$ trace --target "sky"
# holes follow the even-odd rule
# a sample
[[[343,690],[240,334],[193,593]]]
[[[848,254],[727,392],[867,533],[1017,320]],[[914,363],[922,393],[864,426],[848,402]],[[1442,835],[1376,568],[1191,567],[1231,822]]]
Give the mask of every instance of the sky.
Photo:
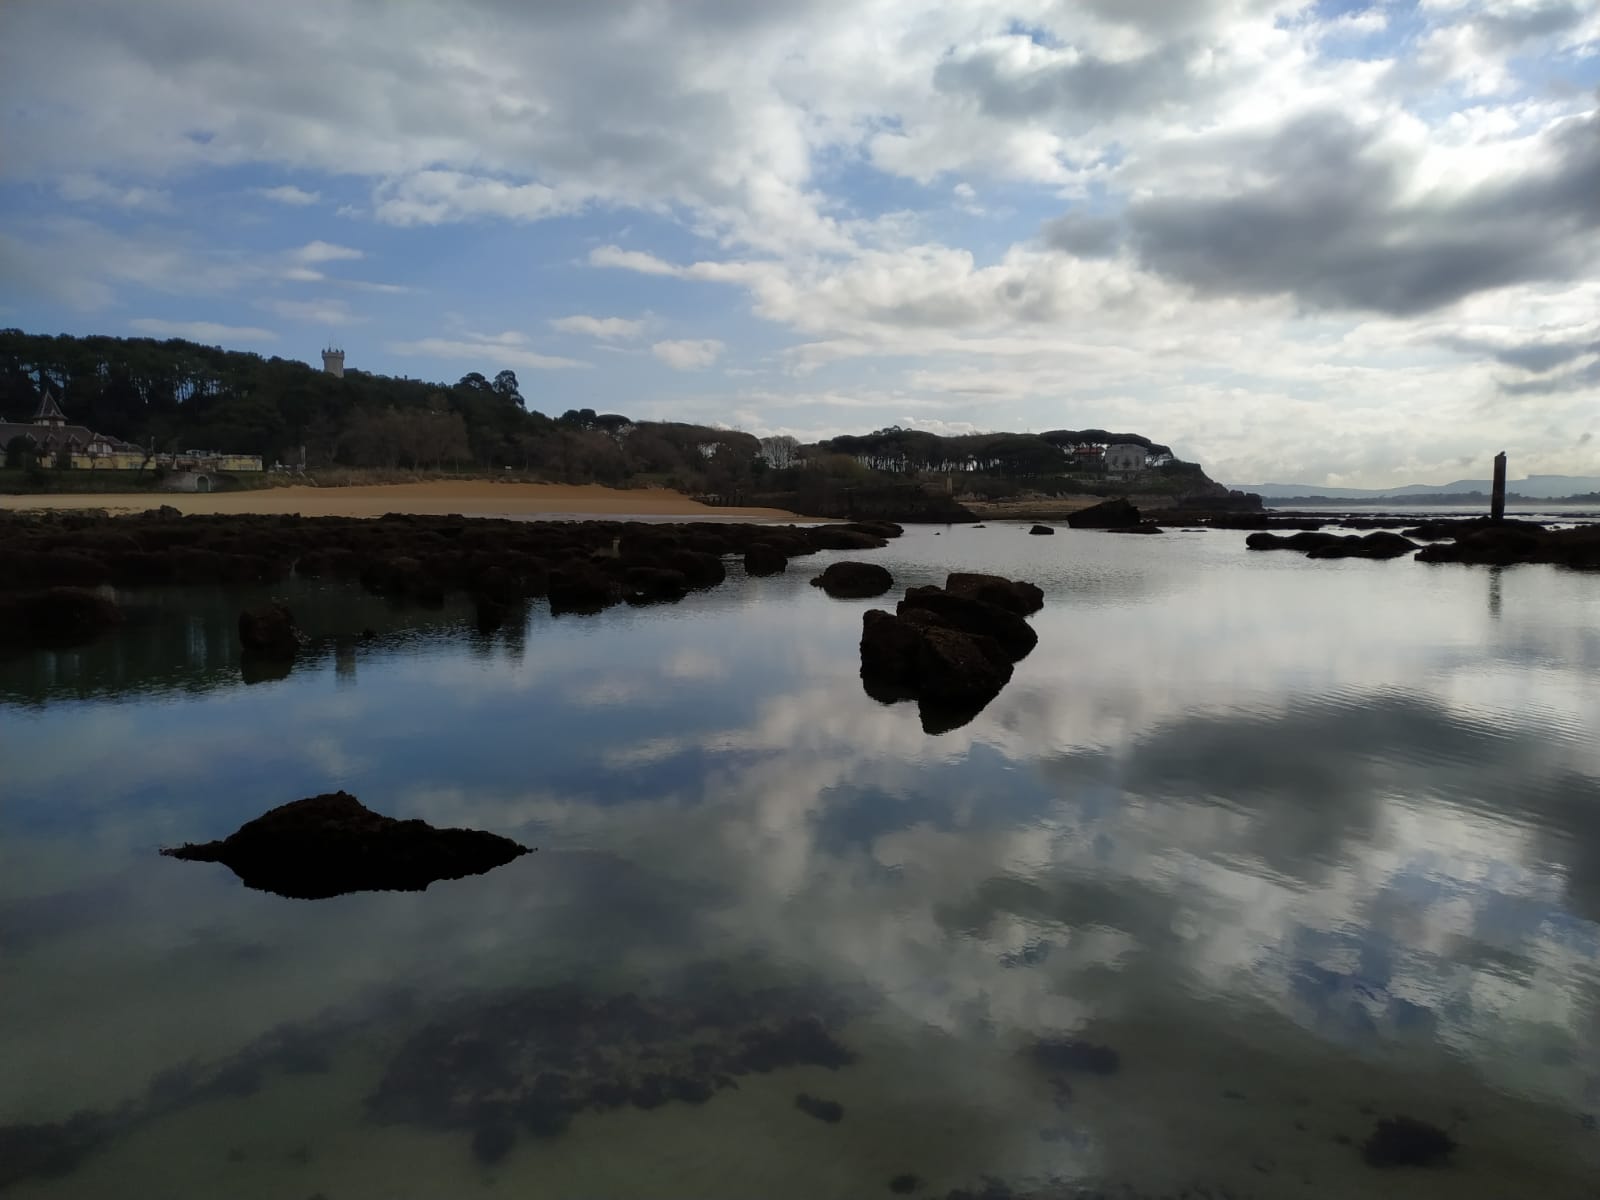
[[[1600,0],[782,0],[6,0],[0,10],[0,324],[32,332],[177,337],[315,363],[331,340],[354,368],[437,380],[514,369],[531,406],[553,414],[577,407],[815,438],[895,424],[943,432],[1101,427],[1144,434],[1228,482],[1288,481],[1368,488],[1486,476],[1493,453],[1507,450],[1512,474],[1600,472]]]

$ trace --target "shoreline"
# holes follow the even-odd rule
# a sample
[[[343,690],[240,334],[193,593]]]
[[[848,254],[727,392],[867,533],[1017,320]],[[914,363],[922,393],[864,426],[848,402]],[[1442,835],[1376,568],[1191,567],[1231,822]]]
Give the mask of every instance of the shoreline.
[[[150,510],[165,505],[188,515],[287,515],[374,518],[390,513],[441,516],[451,515],[615,519],[623,517],[811,522],[818,520],[780,509],[753,507],[712,507],[665,488],[618,489],[597,485],[518,483],[465,480],[333,487],[295,486],[233,492],[177,493],[165,492],[0,495],[0,511],[23,512],[99,510],[117,514]]]

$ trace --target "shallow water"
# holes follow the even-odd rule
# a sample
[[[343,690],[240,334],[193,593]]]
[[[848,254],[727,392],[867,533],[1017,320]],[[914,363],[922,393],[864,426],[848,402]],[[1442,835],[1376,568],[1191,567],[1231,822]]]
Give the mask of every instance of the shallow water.
[[[0,664],[0,1126],[115,1113],[78,1162],[4,1190],[14,1197],[866,1196],[911,1172],[925,1197],[998,1179],[1021,1191],[1050,1178],[1153,1195],[1591,1196],[1600,1164],[1600,691],[1600,579],[1537,566],[1498,570],[1245,552],[1242,532],[1034,537],[999,523],[986,528],[918,529],[873,555],[906,587],[968,568],[1032,579],[1047,590],[1038,648],[974,723],[930,738],[909,703],[885,708],[862,693],[855,649],[864,608],[806,586],[828,553],[664,607],[551,619],[540,606],[512,634],[476,635],[463,609],[397,610],[361,593],[311,584],[279,588],[322,647],[283,679],[243,683],[232,628],[248,591],[131,594],[132,620],[113,641]],[[736,1000],[747,1024],[816,1012],[857,1061],[741,1074],[707,1102],[596,1108],[553,1137],[523,1133],[492,1163],[472,1130],[380,1121],[372,1103],[421,1030],[500,1039],[554,988],[579,1034],[623,1055],[677,1054],[674,1042],[601,1015],[608,998],[634,991],[669,1015]],[[490,874],[430,888],[302,903],[244,889],[224,867],[158,858],[157,846],[220,837],[277,803],[342,787],[391,815],[494,830],[540,849]],[[1377,1117],[1400,1111],[1447,1127],[1460,1145],[1449,1167],[1374,1172],[1359,1152]],[[1119,1070],[1050,1075],[1024,1052],[1048,1035],[1114,1047]],[[410,1086],[418,1104],[482,1085],[444,1070]],[[800,1092],[843,1104],[838,1124],[796,1110]],[[270,1038],[315,1043],[297,1059]],[[369,626],[374,643],[328,640]]]

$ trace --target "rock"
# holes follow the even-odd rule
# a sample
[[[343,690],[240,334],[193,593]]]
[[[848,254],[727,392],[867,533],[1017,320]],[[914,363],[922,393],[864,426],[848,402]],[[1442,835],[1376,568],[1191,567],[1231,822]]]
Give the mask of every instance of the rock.
[[[1066,519],[1071,528],[1107,528],[1135,526],[1141,523],[1141,513],[1128,499],[1118,497],[1071,514]]]
[[[1029,535],[1041,536],[1054,535],[1056,531],[1051,527],[1039,524],[1034,524],[1029,531]]]
[[[757,543],[747,548],[744,557],[744,567],[747,574],[753,576],[768,576],[785,572],[787,565],[787,556],[776,547],[765,543]]]
[[[977,600],[1003,608],[1022,616],[1029,615],[1043,608],[1043,592],[1037,585],[1021,581],[1012,581],[999,576],[977,573],[949,573],[944,589],[953,594]]]
[[[1363,1146],[1363,1158],[1369,1166],[1382,1168],[1400,1166],[1430,1166],[1442,1162],[1456,1149],[1457,1143],[1447,1132],[1427,1122],[1404,1116],[1380,1119]]]
[[[1120,1071],[1120,1054],[1111,1047],[1074,1038],[1050,1038],[1037,1041],[1029,1048],[1029,1056],[1038,1064],[1048,1070],[1081,1072],[1099,1075],[1111,1075]]]
[[[116,1124],[109,1118],[93,1111],[84,1111],[58,1123],[0,1125],[0,1189],[29,1178],[53,1178],[70,1174],[92,1153],[105,1145],[116,1132]]]
[[[926,615],[912,619],[931,621],[946,628],[973,635],[991,638],[1000,645],[1011,662],[1021,661],[1037,644],[1037,632],[1016,612],[990,603],[931,586],[910,588],[896,609],[901,617],[911,617],[914,612]]]
[[[906,1173],[893,1177],[888,1184],[889,1190],[896,1194],[910,1194],[916,1191],[921,1185],[921,1179],[914,1174]]]
[[[241,612],[238,622],[240,644],[246,652],[263,660],[280,662],[292,660],[299,651],[303,637],[295,624],[291,611],[283,603],[272,602]]]
[[[1011,662],[1002,648],[989,637],[975,636],[934,624],[924,624],[879,610],[869,610],[865,615],[861,645],[863,681],[871,695],[880,700],[917,699],[923,709],[924,726],[943,731],[969,721],[1005,686],[1011,675]]]
[[[552,615],[564,613],[594,613],[619,602],[623,596],[618,582],[593,565],[585,563],[570,563],[550,572],[548,583],[548,599]]]
[[[827,1123],[837,1123],[842,1120],[844,1113],[843,1106],[835,1101],[814,1097],[802,1092],[795,1097],[795,1107],[810,1116]]]
[[[44,590],[11,594],[0,593],[0,644],[24,648],[66,649],[87,644],[121,624],[122,614],[115,602],[97,592],[71,587],[52,587]]]
[[[878,565],[851,561],[840,561],[829,564],[820,575],[811,580],[812,586],[821,587],[830,597],[848,599],[875,597],[888,591],[893,585],[893,578],[888,570]]]
[[[1111,527],[1104,531],[1112,533],[1134,535],[1144,535],[1159,534],[1164,532],[1160,525],[1152,522],[1143,522],[1137,525],[1120,527]]]
[[[810,526],[803,529],[802,535],[809,546],[817,550],[863,550],[881,548],[887,544],[885,537],[864,532],[858,523],[852,526],[836,525]]]
[[[842,527],[849,530],[877,537],[891,539],[900,537],[903,533],[903,527],[896,522],[884,520],[865,520],[845,523]]]
[[[629,567],[624,574],[624,600],[632,606],[679,601],[690,591],[688,582],[683,572],[668,567]]]
[[[530,852],[511,840],[491,833],[461,829],[437,829],[420,820],[398,820],[372,812],[347,793],[339,792],[291,802],[252,820],[224,840],[160,850],[163,855],[189,861],[220,862],[235,872],[246,886],[293,898],[317,899],[366,890],[424,890],[434,881],[480,874]]]
[[[1376,531],[1363,536],[1341,537],[1310,551],[1308,557],[1314,559],[1326,559],[1355,557],[1368,559],[1385,560],[1413,553],[1419,549],[1417,544],[1398,534],[1385,531]]]
[[[1341,540],[1338,535],[1316,531],[1304,530],[1287,536],[1264,532],[1251,533],[1246,539],[1246,546],[1252,550],[1275,550],[1282,549],[1306,552],[1336,543]]]

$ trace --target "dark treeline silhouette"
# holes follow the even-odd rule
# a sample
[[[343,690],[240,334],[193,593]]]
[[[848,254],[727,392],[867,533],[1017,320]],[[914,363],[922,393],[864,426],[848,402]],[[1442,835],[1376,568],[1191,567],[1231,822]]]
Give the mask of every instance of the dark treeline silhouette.
[[[1023,488],[1051,492],[1115,492],[1128,486],[1109,476],[1092,448],[1123,444],[1145,447],[1150,467],[1141,487],[1187,492],[1216,488],[1196,464],[1178,462],[1168,448],[1140,435],[1097,430],[941,435],[896,427],[804,445],[789,437],[757,438],[747,433],[687,423],[642,421],[586,408],[549,416],[529,406],[515,372],[468,373],[452,385],[348,370],[340,377],[296,361],[172,340],[37,335],[0,329],[0,419],[26,421],[46,390],[55,395],[71,420],[95,431],[165,453],[193,449],[260,455],[266,464],[364,468],[395,470],[510,468],[565,482],[660,483],[690,492],[737,496],[805,489],[809,478],[850,485],[886,475],[905,480],[956,474],[968,495],[1006,495]]]

